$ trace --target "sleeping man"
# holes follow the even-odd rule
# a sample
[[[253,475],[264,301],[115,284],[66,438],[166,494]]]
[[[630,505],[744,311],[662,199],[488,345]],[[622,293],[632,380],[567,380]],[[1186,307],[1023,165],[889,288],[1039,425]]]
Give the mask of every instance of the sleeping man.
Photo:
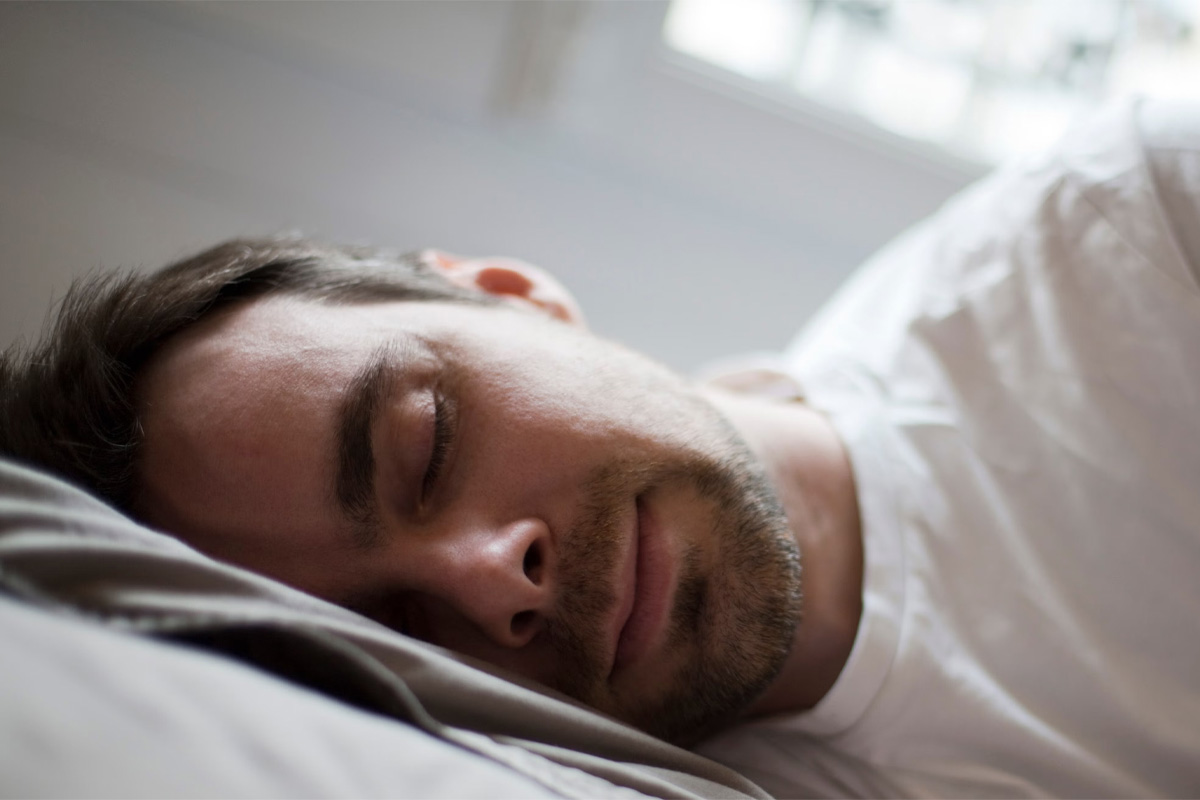
[[[807,791],[872,795],[1189,795],[1200,789],[1200,204],[1200,116],[1185,110],[1123,104],[1074,133],[1055,154],[1014,166],[973,187],[867,264],[780,357],[697,384],[587,330],[575,300],[546,273],[521,261],[329,246],[295,238],[229,242],[150,275],[96,277],[71,291],[48,339],[3,360],[0,452],[64,476],[201,551],[357,611],[401,632],[528,677],[663,738],[693,744],[782,796]]]

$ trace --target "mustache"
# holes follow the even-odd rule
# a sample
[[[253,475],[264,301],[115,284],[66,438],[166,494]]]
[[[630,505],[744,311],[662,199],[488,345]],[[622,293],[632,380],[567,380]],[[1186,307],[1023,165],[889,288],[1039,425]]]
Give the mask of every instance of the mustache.
[[[619,462],[598,470],[590,477],[579,519],[562,540],[558,557],[560,576],[556,613],[545,621],[543,632],[557,660],[556,678],[553,688],[587,702],[595,693],[605,678],[603,663],[603,622],[613,613],[618,600],[614,584],[623,531],[618,528],[622,508],[631,505],[647,484],[647,469]]]

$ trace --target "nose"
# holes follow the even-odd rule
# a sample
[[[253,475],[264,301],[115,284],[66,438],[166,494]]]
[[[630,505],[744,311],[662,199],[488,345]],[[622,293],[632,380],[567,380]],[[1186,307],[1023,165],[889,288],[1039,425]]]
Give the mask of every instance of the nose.
[[[472,527],[443,538],[437,573],[437,593],[497,645],[519,649],[534,639],[544,626],[554,601],[554,556],[548,527],[540,519],[523,519],[500,526]]]

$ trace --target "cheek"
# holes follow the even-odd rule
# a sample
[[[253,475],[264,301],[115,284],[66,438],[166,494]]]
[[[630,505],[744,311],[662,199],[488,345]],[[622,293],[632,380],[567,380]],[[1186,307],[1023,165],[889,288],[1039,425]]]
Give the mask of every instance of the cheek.
[[[631,403],[615,402],[613,397],[605,397],[604,384],[574,364],[542,359],[533,363],[514,360],[494,362],[487,375],[476,383],[478,390],[472,403],[473,408],[500,431],[537,439],[544,445],[556,437],[599,438],[610,434],[623,423],[629,423]]]
[[[553,684],[556,668],[555,654],[543,637],[539,637],[525,647],[516,649],[497,644],[461,615],[444,602],[432,596],[423,595],[420,602],[422,620],[426,630],[437,633],[421,637],[433,644],[484,662],[488,665],[510,671],[547,685]]]
[[[480,416],[501,432],[524,437],[524,443],[548,454],[563,450],[560,460],[594,449],[620,449],[620,455],[631,457],[675,451],[708,450],[713,438],[715,413],[680,377],[660,365],[607,342],[577,334],[563,335],[562,326],[548,324],[534,336],[523,336],[520,341],[486,341],[474,352],[477,357],[472,404],[480,409]]]
[[[607,453],[631,455],[636,451],[662,446],[665,416],[649,406],[645,398],[626,400],[601,386],[580,382],[574,385],[558,382],[541,384],[540,391],[525,389],[506,393],[487,409],[486,416],[496,436],[506,442],[509,449],[524,452],[533,458],[566,464],[571,462],[595,460]]]

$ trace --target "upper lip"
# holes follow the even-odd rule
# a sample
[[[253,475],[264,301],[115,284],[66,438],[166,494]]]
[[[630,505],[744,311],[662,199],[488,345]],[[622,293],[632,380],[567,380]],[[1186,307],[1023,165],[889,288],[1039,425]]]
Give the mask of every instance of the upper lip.
[[[637,573],[640,539],[640,519],[639,508],[641,501],[638,497],[632,514],[631,533],[623,562],[618,565],[615,578],[616,597],[611,634],[609,638],[611,647],[610,674],[615,664],[618,649],[624,629],[633,615],[636,603],[638,586]]]

